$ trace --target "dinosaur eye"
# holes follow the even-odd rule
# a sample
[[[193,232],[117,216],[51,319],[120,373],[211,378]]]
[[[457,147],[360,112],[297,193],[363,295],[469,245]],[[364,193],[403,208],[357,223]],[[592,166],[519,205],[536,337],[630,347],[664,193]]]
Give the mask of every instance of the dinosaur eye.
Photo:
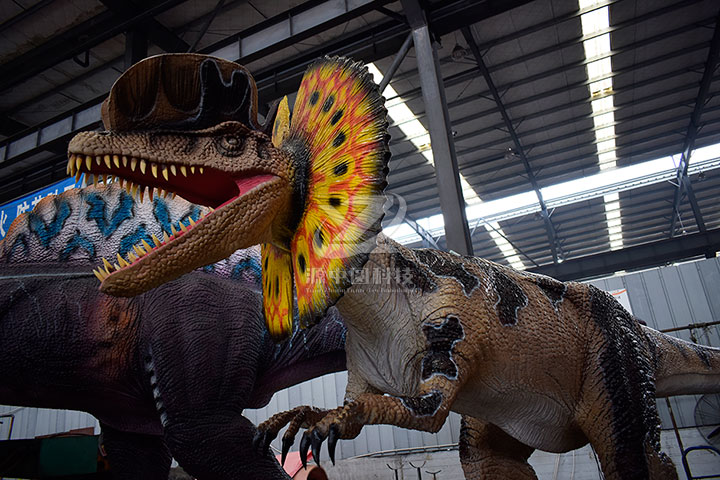
[[[229,156],[237,156],[243,154],[243,144],[244,142],[242,137],[234,135],[224,135],[216,140],[216,145],[219,151],[223,154]]]

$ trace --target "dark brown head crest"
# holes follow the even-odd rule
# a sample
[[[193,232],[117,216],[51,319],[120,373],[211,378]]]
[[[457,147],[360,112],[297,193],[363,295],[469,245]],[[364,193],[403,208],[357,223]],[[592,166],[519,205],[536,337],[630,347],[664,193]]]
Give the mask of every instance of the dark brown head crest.
[[[162,129],[197,130],[211,127],[225,121],[238,121],[253,129],[260,129],[257,117],[257,87],[249,71],[239,64],[218,58],[195,54],[166,54],[147,58],[134,65],[119,77],[111,89],[109,96],[102,104],[102,120],[106,129],[116,131],[126,131],[142,129]]]

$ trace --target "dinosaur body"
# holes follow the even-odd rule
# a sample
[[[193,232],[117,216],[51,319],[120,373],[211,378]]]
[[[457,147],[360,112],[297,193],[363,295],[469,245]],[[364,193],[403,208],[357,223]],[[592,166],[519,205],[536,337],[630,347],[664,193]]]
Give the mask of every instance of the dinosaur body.
[[[265,321],[276,339],[289,332],[290,312],[296,303],[302,326],[312,325],[328,305],[335,304],[346,322],[348,382],[345,405],[325,412],[305,406],[278,414],[261,425],[254,443],[265,448],[287,423],[282,450],[287,453],[299,428],[308,428],[300,441],[301,459],[310,447],[316,460],[325,438],[332,458],[337,440],[357,437],[364,424],[387,424],[433,432],[439,430],[452,409],[463,415],[460,449],[461,462],[467,478],[535,479],[527,459],[534,449],[562,452],[590,443],[598,453],[606,479],[676,478],[672,462],[660,450],[656,395],[720,391],[720,350],[688,344],[643,327],[609,295],[589,286],[516,271],[487,261],[431,250],[410,250],[378,234],[388,150],[382,99],[362,67],[340,58],[326,58],[309,67],[299,90],[290,127],[278,112],[272,140],[256,130],[230,143],[243,146],[232,159],[224,146],[227,129],[242,130],[221,114],[212,128],[187,131],[165,130],[165,124],[176,125],[182,102],[167,108],[167,95],[161,88],[136,101],[132,110],[113,109],[119,97],[111,92],[103,119],[108,132],[81,134],[70,143],[69,172],[85,171],[83,159],[102,174],[128,175],[127,168],[102,167],[102,155],[133,155],[132,144],[160,166],[184,161],[208,172],[207,183],[220,174],[252,187],[223,193],[188,189],[183,179],[158,181],[149,175],[130,175],[131,182],[192,194],[199,203],[219,207],[181,237],[159,245],[128,265],[106,266],[100,274],[102,290],[115,295],[132,295],[162,283],[238,248],[264,241],[262,261]],[[172,62],[187,64],[187,83],[210,84],[205,72],[235,68],[215,58],[159,57],[136,66],[134,74],[121,77],[113,88],[116,93],[138,88],[137,78],[155,79]],[[166,155],[156,145],[214,145],[184,156]],[[155,124],[136,130],[112,125],[135,124],[137,111],[153,112]],[[238,217],[236,226],[217,228],[232,217]],[[197,97],[208,97],[206,89],[199,87]],[[259,156],[257,144],[268,151]],[[197,246],[212,244],[206,252]],[[186,115],[192,122],[199,114]]]
[[[117,186],[71,191],[42,201],[37,207],[14,222],[5,240],[0,243],[0,377],[0,402],[5,404],[83,410],[99,419],[113,473],[120,479],[167,479],[171,455],[198,478],[288,478],[272,455],[257,456],[248,450],[255,427],[242,416],[242,409],[263,407],[277,390],[344,367],[344,326],[333,313],[324,322],[324,330],[301,332],[281,346],[272,342],[264,327],[259,286],[259,250],[238,251],[228,259],[134,298],[116,298],[100,293],[91,270],[99,258],[126,254],[168,231],[177,230],[207,210],[179,199],[139,202]]]

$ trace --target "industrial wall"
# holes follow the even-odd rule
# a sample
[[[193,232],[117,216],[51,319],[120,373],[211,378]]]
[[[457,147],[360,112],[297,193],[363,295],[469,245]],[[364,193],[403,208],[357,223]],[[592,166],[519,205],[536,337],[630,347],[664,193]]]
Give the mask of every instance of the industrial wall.
[[[660,268],[589,282],[606,291],[626,290],[626,298],[633,313],[654,328],[661,329],[684,326],[691,323],[702,323],[720,319],[720,261],[715,258]],[[355,441],[339,441],[336,454],[338,458],[348,458],[374,452],[428,446],[450,445],[458,442],[459,428],[459,415],[452,414],[438,434],[429,434],[386,426],[367,426]],[[320,407],[333,408],[342,404],[348,374],[344,372],[322,377],[278,392],[264,409],[246,410],[245,415],[256,424],[261,422],[273,414],[296,406],[308,404]],[[12,439],[26,438],[96,425],[94,418],[84,413],[45,410],[32,408],[0,407],[0,413],[15,412]],[[674,397],[671,402],[679,427],[694,427],[693,413],[697,397]],[[717,327],[694,331],[698,343],[720,347],[720,335]],[[664,428],[672,428],[665,401],[661,399],[659,406]],[[0,439],[7,439],[8,423],[0,424]],[[690,340],[690,331],[679,331],[672,334]],[[279,438],[272,445],[280,449]],[[327,459],[327,452],[324,447],[322,455]],[[572,453],[574,459],[581,458]],[[0,417],[0,421],[8,420]]]

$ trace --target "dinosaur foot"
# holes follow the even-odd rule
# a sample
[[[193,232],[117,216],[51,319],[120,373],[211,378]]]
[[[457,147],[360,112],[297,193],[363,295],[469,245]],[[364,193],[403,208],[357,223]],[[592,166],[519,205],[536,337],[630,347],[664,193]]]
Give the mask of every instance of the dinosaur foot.
[[[356,437],[360,432],[362,428],[362,423],[353,422],[350,418],[354,404],[350,403],[342,407],[329,411],[314,425],[308,428],[304,433],[300,442],[300,457],[305,467],[308,449],[311,449],[313,458],[318,465],[320,464],[320,452],[323,441],[328,440],[328,453],[333,464],[335,464],[335,452],[338,439],[351,439]]]
[[[278,413],[259,425],[256,433],[253,439],[253,446],[256,450],[264,453],[268,451],[271,443],[277,436],[281,429],[287,425],[288,427],[282,438],[282,452],[281,463],[284,464],[287,455],[300,428],[307,428],[323,419],[330,411],[307,406],[300,406],[285,412]],[[306,467],[306,455],[309,448],[304,448],[304,457],[301,443],[301,453],[303,464]]]

